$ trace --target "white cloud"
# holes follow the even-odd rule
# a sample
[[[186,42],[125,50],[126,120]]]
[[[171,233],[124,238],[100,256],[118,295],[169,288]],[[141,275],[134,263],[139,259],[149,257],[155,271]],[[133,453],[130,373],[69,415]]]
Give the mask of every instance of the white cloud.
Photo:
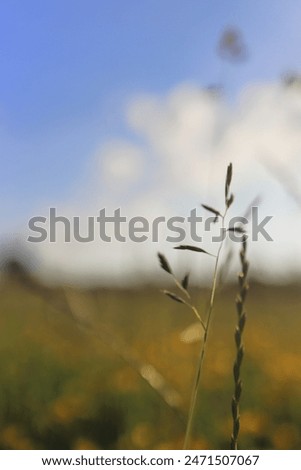
[[[234,166],[233,188],[237,199],[233,208],[234,214],[241,214],[249,202],[260,193],[265,198],[262,207],[262,215],[274,215],[273,228],[276,239],[274,243],[261,242],[251,247],[257,266],[266,273],[282,274],[292,268],[296,259],[290,255],[294,251],[300,253],[300,242],[295,235],[291,237],[289,253],[285,242],[288,233],[293,233],[297,208],[262,164],[266,161],[289,168],[295,176],[301,173],[301,91],[293,87],[286,87],[279,83],[266,83],[247,86],[234,103],[228,103],[220,96],[191,84],[181,85],[164,97],[150,96],[140,96],[133,99],[127,109],[127,122],[130,129],[135,132],[143,144],[134,143],[129,140],[118,140],[102,144],[100,151],[95,155],[92,182],[87,192],[92,191],[95,196],[94,203],[87,196],[86,214],[106,206],[109,214],[117,207],[121,207],[126,216],[141,215],[149,219],[162,215],[188,215],[190,209],[199,205],[200,201],[220,207],[223,203],[223,191],[225,168],[231,160]],[[183,255],[172,251],[170,245],[147,242],[139,244],[133,242],[104,244],[97,241],[93,244],[71,244],[67,247],[41,243],[39,247],[46,264],[62,269],[69,275],[99,276],[105,279],[119,281],[126,276],[127,281],[132,273],[143,279],[156,268],[155,252],[160,248],[168,251],[174,262],[182,264]],[[289,265],[285,266],[286,251]],[[85,204],[81,201],[84,216]],[[210,261],[204,261],[208,267]]]
[[[118,185],[118,188],[123,189],[128,189],[129,186],[137,181],[142,176],[144,168],[144,155],[142,150],[138,147],[126,141],[117,140],[107,144],[102,148],[98,157],[99,170],[102,175],[103,180],[109,188],[113,185]]]

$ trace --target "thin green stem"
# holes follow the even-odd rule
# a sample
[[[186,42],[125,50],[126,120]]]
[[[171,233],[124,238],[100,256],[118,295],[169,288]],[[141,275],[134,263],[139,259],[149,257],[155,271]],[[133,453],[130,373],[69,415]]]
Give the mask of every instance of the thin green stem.
[[[200,322],[205,332],[206,326],[201,316],[196,307],[196,306],[191,303],[191,297],[189,293],[182,285],[174,275],[172,275],[173,278],[176,285],[185,295],[189,300],[189,302],[186,302],[183,298],[182,300],[185,305],[191,309],[197,318]]]
[[[194,305],[190,305],[191,308],[194,313],[200,322],[205,332],[206,329],[206,326],[199,313],[197,309]]]
[[[224,222],[227,211],[227,207],[222,218],[222,239],[219,246],[215,262],[214,270],[213,274],[210,301],[208,308],[206,324],[204,330],[204,336],[197,366],[195,380],[191,399],[189,413],[184,443],[183,447],[185,451],[188,447],[191,436],[192,430],[193,421],[200,382],[203,366],[205,354],[208,338],[209,328],[210,328],[213,309],[217,285],[219,264],[220,256],[222,249],[224,241]]]
[[[179,289],[180,290],[182,291],[189,300],[191,300],[191,297],[189,293],[182,285],[175,276],[176,275],[172,275],[174,281],[176,285]]]

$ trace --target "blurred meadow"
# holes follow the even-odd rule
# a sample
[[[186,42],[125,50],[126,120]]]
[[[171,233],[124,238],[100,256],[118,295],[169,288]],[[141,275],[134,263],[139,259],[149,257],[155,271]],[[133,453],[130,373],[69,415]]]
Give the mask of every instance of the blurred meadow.
[[[14,269],[1,286],[1,375],[0,408],[1,423],[0,446],[4,449],[182,449],[188,406],[200,342],[194,340],[193,332],[189,333],[194,318],[182,306],[161,295],[156,287],[133,289],[89,289],[69,288],[45,289]],[[300,449],[301,429],[301,373],[300,312],[301,302],[300,285],[275,286],[258,284],[253,282],[249,296],[248,307],[248,322],[245,334],[246,353],[243,374],[243,396],[242,400],[240,448],[253,449]],[[233,334],[235,319],[234,300],[237,286],[226,286],[218,296],[199,396],[193,436],[190,447],[194,449],[229,449],[231,429],[230,406],[232,392],[232,364],[235,356]],[[201,305],[205,305],[209,294],[206,288],[194,293]]]
[[[301,47],[300,2],[271,0],[221,1],[129,0],[25,2],[18,0],[0,4],[1,27],[0,128],[1,153],[0,192],[2,203],[0,214],[0,449],[183,449],[192,391],[203,335],[191,311],[186,306],[160,292],[165,289],[175,292],[166,273],[160,269],[157,253],[164,253],[181,279],[189,271],[191,296],[200,313],[209,312],[214,257],[173,251],[175,244],[166,240],[167,226],[158,227],[157,239],[138,241],[129,237],[129,219],[142,216],[150,225],[158,217],[187,217],[194,208],[204,217],[204,204],[221,210],[224,197],[226,168],[233,162],[231,216],[248,215],[249,290],[245,306],[247,320],[243,336],[244,350],[241,378],[239,449],[301,449],[301,217],[301,76],[299,52]],[[237,353],[237,274],[241,270],[237,243],[223,247],[221,265],[227,273],[217,288],[189,449],[229,449],[232,430],[231,402],[234,391],[233,366]],[[127,220],[121,228],[126,241],[119,241],[111,226],[107,227],[108,242],[94,233],[91,241],[89,216],[95,219],[103,208],[109,218],[117,208]],[[67,222],[57,221],[57,240],[51,240],[50,208],[69,222],[78,217],[81,239],[63,240]],[[254,236],[254,221],[250,216],[251,205],[259,208],[259,222],[270,216],[266,229],[272,240]],[[218,252],[208,233],[198,226],[198,234],[205,237],[198,250]],[[187,221],[183,224],[187,237],[180,243],[190,243]],[[39,217],[35,232],[29,222],[34,217]],[[48,237],[37,241],[40,228]]]

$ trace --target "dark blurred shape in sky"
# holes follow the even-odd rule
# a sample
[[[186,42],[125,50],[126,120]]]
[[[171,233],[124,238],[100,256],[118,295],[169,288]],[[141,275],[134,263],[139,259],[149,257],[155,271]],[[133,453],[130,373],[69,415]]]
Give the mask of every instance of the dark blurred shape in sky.
[[[218,54],[223,60],[227,60],[231,62],[238,63],[245,61],[248,57],[248,51],[242,33],[238,28],[230,27],[225,29],[221,35],[218,45]]]

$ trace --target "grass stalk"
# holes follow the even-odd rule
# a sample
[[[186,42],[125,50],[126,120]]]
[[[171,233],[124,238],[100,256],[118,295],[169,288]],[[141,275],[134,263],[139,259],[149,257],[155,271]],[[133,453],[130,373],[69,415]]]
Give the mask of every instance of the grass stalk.
[[[240,400],[242,391],[241,368],[244,355],[244,347],[242,339],[244,329],[246,321],[245,302],[248,289],[247,276],[249,264],[246,258],[247,245],[246,236],[243,236],[242,247],[240,253],[241,267],[241,271],[238,276],[239,286],[239,291],[236,300],[236,307],[238,319],[237,325],[235,331],[236,357],[233,368],[234,382],[234,393],[231,405],[232,411],[233,427],[231,439],[231,450],[237,450],[238,446],[238,439],[240,427]]]
[[[191,437],[192,430],[197,398],[199,389],[205,354],[211,322],[214,303],[217,286],[218,274],[219,265],[221,252],[224,242],[224,222],[227,211],[227,207],[224,214],[222,217],[222,230],[223,236],[218,249],[217,255],[215,261],[210,298],[210,300],[207,312],[205,328],[204,329],[204,336],[200,353],[198,363],[197,363],[195,379],[191,399],[186,430],[183,448],[185,450],[187,450]]]
[[[218,210],[208,205],[202,204],[203,208],[215,216],[213,222],[221,220],[221,238],[216,256],[200,247],[188,245],[181,245],[174,247],[174,249],[191,251],[215,257],[215,262],[212,280],[210,299],[206,313],[205,320],[199,312],[196,306],[192,303],[190,295],[188,291],[188,281],[189,275],[186,274],[181,283],[176,278],[169,263],[166,258],[162,253],[158,253],[160,265],[163,270],[172,276],[176,286],[188,301],[182,297],[173,292],[164,290],[163,293],[176,302],[183,304],[190,308],[199,320],[204,330],[204,336],[197,364],[195,378],[190,403],[187,423],[184,441],[184,450],[188,448],[192,432],[193,422],[195,414],[196,404],[200,383],[204,360],[208,340],[209,332],[212,321],[212,315],[219,277],[219,267],[221,254],[227,231],[234,231],[239,228],[231,227],[226,230],[225,225],[225,220],[229,207],[233,204],[234,197],[230,190],[230,186],[232,179],[232,164],[230,163],[227,168],[225,184],[225,208],[223,214]]]

